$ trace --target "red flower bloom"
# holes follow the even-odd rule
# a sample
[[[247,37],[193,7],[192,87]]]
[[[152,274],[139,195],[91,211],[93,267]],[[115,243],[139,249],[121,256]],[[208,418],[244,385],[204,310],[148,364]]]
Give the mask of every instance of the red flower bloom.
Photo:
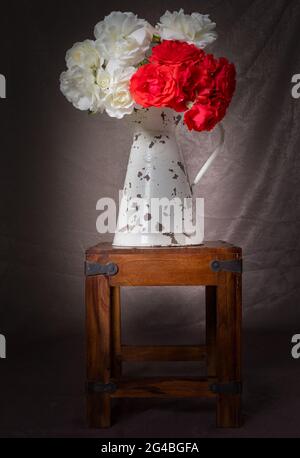
[[[194,46],[187,43],[176,41],[165,40],[153,49],[149,64],[144,65],[138,69],[131,79],[130,90],[135,101],[143,107],[168,107],[180,112],[185,112],[184,118],[187,128],[199,131],[212,129],[225,115],[228,106],[234,93],[236,82],[235,78],[236,74],[234,65],[229,63],[227,59],[223,58],[217,59]],[[187,109],[192,101],[192,108]]]
[[[199,65],[198,88],[199,93],[205,91],[205,92],[209,91],[212,92],[215,86],[214,76],[217,68],[217,61],[214,57],[214,56],[210,54],[206,54],[203,60]]]
[[[220,58],[217,67],[215,77],[216,91],[229,102],[230,102],[236,87],[236,73],[235,66],[227,61],[229,60],[224,58]]]
[[[177,92],[177,85],[172,72],[168,66],[160,65],[147,64],[140,67],[134,75],[132,76],[130,84],[130,91],[135,101],[143,107],[149,107],[153,106],[156,107],[169,106]]]
[[[195,103],[192,108],[185,113],[184,117],[184,121],[190,131],[191,130],[201,131],[208,130],[206,131],[212,130],[216,123],[216,112],[215,108],[208,103],[207,104]]]
[[[211,54],[206,54],[203,60],[203,68],[206,70],[207,74],[213,77],[218,67],[218,60]]]
[[[162,43],[154,47],[152,51],[152,54],[149,59],[151,63],[167,65],[178,65],[195,63],[199,62],[203,59],[205,55],[204,51],[198,49],[195,45],[177,41],[165,40]]]
[[[231,101],[236,85],[236,73],[234,65],[229,63],[224,57],[217,60],[212,55],[207,55],[201,64],[203,73],[201,79],[199,79],[199,91],[195,103],[190,110],[185,112],[184,120],[189,130],[195,130],[199,131],[208,130],[212,130],[218,122],[222,120]]]
[[[170,107],[179,112],[186,111],[188,102],[193,102],[196,98],[198,94],[199,86],[199,79],[200,75],[199,70],[199,66],[193,65],[177,65],[179,66],[172,67],[173,75],[177,83],[177,92],[174,96],[174,99]]]
[[[204,131],[209,131],[213,129],[217,123],[221,121],[225,115],[227,110],[228,104],[223,98],[219,98],[211,99],[207,98],[202,100],[196,101],[192,108],[186,111],[184,117],[184,121],[187,126],[189,130]]]

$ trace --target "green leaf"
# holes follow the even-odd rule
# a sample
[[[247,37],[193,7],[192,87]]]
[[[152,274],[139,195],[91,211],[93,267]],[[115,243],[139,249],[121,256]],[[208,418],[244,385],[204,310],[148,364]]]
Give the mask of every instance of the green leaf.
[[[138,64],[138,68],[144,65],[149,63],[149,60],[146,58]]]
[[[159,35],[155,35],[155,33],[152,38],[152,43],[160,43],[161,41],[161,37]]]

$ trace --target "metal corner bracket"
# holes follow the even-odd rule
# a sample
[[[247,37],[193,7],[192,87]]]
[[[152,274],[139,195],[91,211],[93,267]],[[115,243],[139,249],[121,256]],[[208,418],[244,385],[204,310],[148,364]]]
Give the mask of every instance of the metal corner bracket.
[[[210,385],[210,390],[215,394],[233,394],[231,395],[237,394],[241,394],[242,392],[242,383],[237,381],[233,381],[231,382],[227,382],[219,383],[217,382]]]
[[[236,273],[242,273],[242,259],[234,259],[230,260],[213,260],[210,264],[211,270],[214,272],[223,272],[221,271]]]
[[[86,261],[85,264],[85,276],[91,276],[102,275],[113,276],[117,274],[118,272],[118,266],[114,263],[102,264],[94,262]]]
[[[117,389],[117,385],[111,382],[110,383],[94,382],[87,382],[87,392],[96,393],[114,393]]]

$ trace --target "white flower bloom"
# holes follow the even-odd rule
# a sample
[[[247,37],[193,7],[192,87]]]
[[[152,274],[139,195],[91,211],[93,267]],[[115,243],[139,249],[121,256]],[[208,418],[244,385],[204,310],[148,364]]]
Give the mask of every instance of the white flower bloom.
[[[67,67],[70,69],[76,66],[86,69],[89,68],[97,68],[104,64],[104,58],[99,55],[99,53],[95,47],[95,42],[91,40],[86,40],[82,42],[75,43],[71,49],[67,51],[66,55],[66,59]]]
[[[107,60],[117,60],[124,65],[135,65],[142,61],[145,57],[145,53],[149,50],[154,30],[145,20],[140,19],[132,13],[128,12],[112,12],[95,26],[96,47],[101,55]]]
[[[99,87],[96,83],[94,74],[91,70],[75,66],[60,75],[60,88],[62,93],[64,94],[68,101],[72,103],[74,107],[80,110],[89,110],[93,112],[103,111],[103,107],[100,98],[100,91]]]
[[[110,73],[109,73],[107,69],[100,68],[97,73],[96,81],[98,85],[100,92],[100,94],[101,98],[105,98],[105,97],[108,93],[110,91],[112,78]]]
[[[106,112],[109,116],[118,118],[119,119],[123,118],[125,114],[131,114],[134,108],[135,103],[130,93],[129,86],[130,80],[136,69],[132,67],[121,68],[115,65],[115,63],[110,62],[105,70],[101,69],[98,71],[97,78],[97,82],[100,89],[100,97]]]
[[[157,25],[157,30],[162,40],[175,40],[184,41],[190,44],[193,44],[202,50],[204,48],[209,44],[216,40],[218,34],[214,31],[216,24],[209,19],[209,15],[204,15],[195,12],[190,15],[184,14],[184,10],[180,8],[180,11],[172,13],[168,11],[160,18],[160,21]]]
[[[114,117],[120,119],[124,117],[124,115],[128,115],[132,113],[134,108],[135,103],[134,102],[128,89],[125,85],[119,85],[113,92],[109,93],[104,102],[105,106],[105,110],[110,117]]]

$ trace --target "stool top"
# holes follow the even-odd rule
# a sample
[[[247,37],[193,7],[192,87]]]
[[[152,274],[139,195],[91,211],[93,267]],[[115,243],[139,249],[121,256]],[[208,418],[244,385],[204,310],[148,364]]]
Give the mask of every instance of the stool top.
[[[206,254],[211,253],[232,253],[241,254],[242,252],[241,248],[224,241],[204,241],[202,245],[197,245],[174,247],[117,247],[112,245],[112,243],[100,243],[86,250],[86,255],[109,254],[107,253],[120,254],[135,254],[152,253],[163,254],[161,253],[186,254],[191,255],[205,252]]]

